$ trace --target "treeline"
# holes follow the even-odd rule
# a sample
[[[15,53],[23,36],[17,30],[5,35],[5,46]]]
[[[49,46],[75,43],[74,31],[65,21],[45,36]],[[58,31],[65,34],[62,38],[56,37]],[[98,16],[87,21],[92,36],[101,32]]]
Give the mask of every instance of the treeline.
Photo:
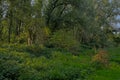
[[[112,45],[114,40],[115,36],[112,31],[111,23],[116,21],[115,20],[115,16],[119,15],[119,1],[115,0],[114,1],[106,0],[0,0],[0,42],[3,43],[27,44],[30,45],[40,45],[48,47],[52,47],[63,48],[69,50],[74,50],[81,46],[83,47],[90,48],[103,48],[109,45]],[[118,38],[117,43],[119,43],[119,39]]]

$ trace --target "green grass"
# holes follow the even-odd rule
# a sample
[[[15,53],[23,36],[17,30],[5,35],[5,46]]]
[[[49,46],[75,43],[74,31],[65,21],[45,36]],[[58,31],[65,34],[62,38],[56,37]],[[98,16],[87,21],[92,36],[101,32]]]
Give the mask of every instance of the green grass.
[[[120,80],[120,47],[116,48],[118,47],[114,48],[111,48],[107,49],[110,56],[110,63],[109,67],[104,69],[98,70],[95,71],[94,74],[91,74],[88,79],[89,80]]]
[[[111,63],[110,68],[101,70],[97,70],[95,73],[90,76],[88,80],[120,80],[120,65],[116,63]]]
[[[110,56],[110,60],[116,62],[120,64],[120,47],[116,48],[112,48],[108,49],[108,51]]]

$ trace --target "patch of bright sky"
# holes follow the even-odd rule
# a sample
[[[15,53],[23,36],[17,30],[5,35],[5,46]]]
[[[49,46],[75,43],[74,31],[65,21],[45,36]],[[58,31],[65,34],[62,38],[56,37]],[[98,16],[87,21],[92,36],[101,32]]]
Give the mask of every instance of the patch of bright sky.
[[[120,28],[120,24],[119,19],[120,21],[120,15],[116,15],[118,16],[115,16],[115,20],[118,20],[117,24],[116,22],[111,24],[113,25],[112,26],[115,28]]]
[[[115,28],[120,28],[120,24],[119,19],[120,21],[120,15],[118,15],[114,17],[116,21],[117,20],[119,21],[116,23],[112,23],[112,26]],[[120,11],[120,8],[117,9],[113,11],[118,12]],[[114,0],[109,0],[109,2],[112,2]]]
[[[116,18],[116,20],[120,20],[120,15],[118,15],[114,18]]]
[[[36,3],[35,2],[34,0],[31,0],[31,4],[32,6]]]
[[[109,0],[109,2],[112,2],[112,0]]]
[[[115,28],[120,28],[120,23],[118,22],[116,23],[112,23],[112,26]]]

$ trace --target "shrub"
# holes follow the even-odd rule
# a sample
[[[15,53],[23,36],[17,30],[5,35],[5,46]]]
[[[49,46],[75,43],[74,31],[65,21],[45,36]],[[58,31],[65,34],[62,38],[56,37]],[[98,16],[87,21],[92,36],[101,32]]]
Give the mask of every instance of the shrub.
[[[91,69],[88,69],[88,65],[86,65],[86,61],[82,62],[81,60],[84,60],[79,56],[75,56],[71,54],[65,53],[67,54],[64,54],[59,51],[55,50],[51,50],[51,54],[50,58],[46,58],[45,56],[40,56],[34,57],[25,52],[19,52],[15,51],[15,47],[13,51],[8,50],[0,48],[0,80],[75,80],[79,79],[81,80],[85,79],[88,74],[91,73]]]
[[[94,65],[94,66],[98,68],[107,67],[109,63],[109,57],[107,52],[103,50],[99,50],[97,54],[93,56],[92,61],[92,62]]]
[[[20,64],[22,64],[27,61],[25,60],[30,57],[30,55],[26,53],[16,52],[17,51],[12,51],[5,49],[7,50],[0,48],[0,80],[17,80],[20,75],[20,73],[22,69],[22,65]]]
[[[116,46],[119,46],[120,44],[120,36],[117,36],[116,38],[116,36],[113,38],[115,43],[116,43]]]
[[[62,48],[67,50],[73,53],[76,53],[78,48],[79,48],[79,43],[75,38],[72,30],[70,31],[64,30],[60,30],[56,32],[55,32],[50,39],[49,44],[50,45],[57,48]]]
[[[19,73],[21,69],[21,67],[18,63],[17,61],[11,60],[6,60],[8,61],[1,60],[0,63],[1,61],[0,68],[0,80],[17,80],[20,74]]]

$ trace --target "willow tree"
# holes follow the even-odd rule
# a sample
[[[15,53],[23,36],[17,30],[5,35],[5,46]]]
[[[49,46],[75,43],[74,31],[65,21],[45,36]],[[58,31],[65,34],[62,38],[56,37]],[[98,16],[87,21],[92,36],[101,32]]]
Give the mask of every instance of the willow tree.
[[[81,44],[94,47],[103,47],[107,45],[106,43],[107,43],[108,36],[105,29],[108,28],[106,29],[110,28],[111,25],[110,24],[112,17],[113,17],[119,13],[115,10],[118,8],[118,5],[114,5],[119,3],[116,3],[116,0],[111,2],[108,0],[75,0],[77,1],[71,0],[47,0],[47,4],[45,10],[45,16],[47,27],[48,25],[53,32],[54,32],[60,29],[61,29],[65,28],[74,30],[74,35],[76,38],[80,43]]]
[[[1,24],[2,16],[2,1],[0,0],[0,38],[1,36],[0,41],[2,37],[2,28],[3,28]]]

